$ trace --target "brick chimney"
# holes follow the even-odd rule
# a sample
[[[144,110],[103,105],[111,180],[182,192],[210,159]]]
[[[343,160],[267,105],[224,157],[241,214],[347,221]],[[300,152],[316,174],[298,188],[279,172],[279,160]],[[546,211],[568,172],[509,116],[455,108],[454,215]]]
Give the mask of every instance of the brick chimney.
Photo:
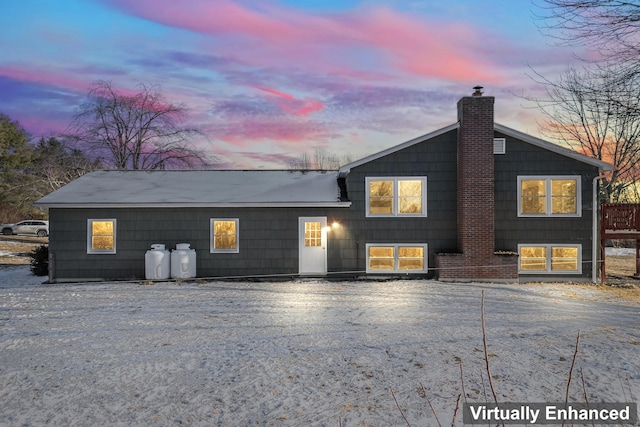
[[[458,132],[457,153],[458,163],[457,168],[458,241],[461,251],[481,263],[494,253],[495,230],[494,219],[494,158],[493,149],[494,127],[494,97],[487,97],[481,96],[480,88],[476,86],[474,96],[461,98],[457,104],[459,128]]]
[[[495,255],[494,184],[494,157],[493,150],[494,128],[494,97],[484,97],[480,86],[476,86],[472,96],[463,97],[457,104],[459,124],[457,142],[457,199],[458,253],[450,254],[436,254],[436,264],[439,280],[468,280],[517,281],[517,258],[499,256]]]

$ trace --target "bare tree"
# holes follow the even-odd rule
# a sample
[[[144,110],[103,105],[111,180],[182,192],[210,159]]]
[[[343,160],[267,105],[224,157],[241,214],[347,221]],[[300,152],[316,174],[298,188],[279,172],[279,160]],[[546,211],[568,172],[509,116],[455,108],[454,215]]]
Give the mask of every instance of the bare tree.
[[[326,149],[318,148],[314,150],[313,155],[306,153],[301,154],[289,163],[289,169],[294,170],[337,170],[343,165],[351,162],[352,160],[350,155],[346,155],[340,156],[334,153],[327,152]]]
[[[640,89],[640,76],[620,79],[619,64],[609,64],[605,66],[593,67],[586,67],[581,71],[569,67],[557,80],[552,81],[537,74],[535,79],[546,86],[546,99],[533,99],[548,120],[542,126],[545,136],[584,154],[613,164],[616,169],[603,178],[603,200],[613,202],[624,201],[629,192],[635,190],[635,184],[640,176],[640,100],[637,95]]]
[[[634,0],[544,0],[547,6],[541,6],[545,12],[545,23],[544,27],[550,30],[550,34],[563,42],[573,45],[583,45],[598,53],[603,60],[607,61],[614,60],[619,63],[628,63],[631,69],[637,70],[640,61],[640,3]]]
[[[32,193],[33,192],[36,198],[41,197],[92,171],[102,167],[98,161],[89,159],[82,151],[76,148],[69,148],[65,142],[55,137],[51,137],[47,139],[41,138],[34,147],[34,153],[32,162],[28,169],[30,174],[36,178]]]
[[[83,149],[92,151],[101,162],[117,169],[143,169],[147,170],[177,167],[191,167],[206,165],[206,157],[203,152],[193,147],[190,138],[199,134],[198,130],[180,126],[186,114],[185,105],[167,102],[155,85],[148,86],[141,83],[138,92],[128,95],[117,92],[110,81],[98,81],[92,85],[88,95],[88,101],[81,106],[72,123],[72,135]]]

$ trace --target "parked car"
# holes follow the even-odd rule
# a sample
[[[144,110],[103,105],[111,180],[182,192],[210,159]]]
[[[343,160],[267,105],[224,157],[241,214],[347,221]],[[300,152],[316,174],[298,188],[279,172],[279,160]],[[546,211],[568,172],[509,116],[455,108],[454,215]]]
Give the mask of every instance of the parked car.
[[[37,220],[27,220],[12,224],[8,224],[2,225],[2,235],[16,235],[20,234],[35,235],[39,237],[47,237],[49,234],[49,221]]]

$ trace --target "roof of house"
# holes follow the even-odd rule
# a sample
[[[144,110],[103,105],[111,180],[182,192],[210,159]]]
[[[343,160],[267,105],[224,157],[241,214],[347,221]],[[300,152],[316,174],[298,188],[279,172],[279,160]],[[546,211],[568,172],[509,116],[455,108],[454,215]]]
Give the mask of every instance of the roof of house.
[[[341,167],[339,171],[236,170],[146,171],[96,171],[83,176],[37,201],[35,206],[52,207],[213,207],[236,206],[287,207],[300,206],[349,207],[351,202],[340,201],[339,188],[336,178],[346,176],[351,169],[456,129],[459,125],[456,123],[374,154]],[[496,123],[493,127],[495,131],[570,158],[595,166],[602,170],[613,170],[612,165]]]
[[[46,207],[211,207],[238,206],[272,206],[277,207],[300,206],[319,206],[348,207],[350,202],[340,202],[336,171],[316,171],[230,170],[194,170],[190,171],[165,170],[161,171],[96,171],[85,175],[37,201],[35,205]]]
[[[602,170],[613,170],[613,166],[605,162],[579,153],[521,132],[494,122],[494,130],[506,135],[570,158],[595,166]],[[421,143],[438,136],[458,128],[460,123],[455,123],[429,133],[418,137],[361,159],[343,166],[339,169],[338,173],[340,177],[344,177],[349,173],[351,169],[417,144]]]

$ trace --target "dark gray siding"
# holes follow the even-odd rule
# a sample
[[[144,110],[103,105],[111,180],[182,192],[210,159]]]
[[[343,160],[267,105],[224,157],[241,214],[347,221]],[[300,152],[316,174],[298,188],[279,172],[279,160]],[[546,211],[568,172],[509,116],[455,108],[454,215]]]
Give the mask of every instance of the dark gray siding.
[[[427,243],[429,250],[429,266],[434,267],[434,253],[457,251],[456,160],[457,131],[454,130],[353,168],[346,179],[346,192],[352,204],[350,208],[172,208],[50,209],[50,250],[55,262],[55,278],[67,279],[110,278],[144,278],[144,255],[152,243],[163,243],[171,250],[178,243],[190,243],[197,253],[197,277],[226,277],[272,275],[294,275],[298,273],[298,217],[326,216],[329,224],[337,222],[341,225],[328,233],[327,252],[329,273],[347,273],[360,274],[366,270],[366,243]],[[495,155],[495,246],[497,250],[517,251],[518,244],[535,243],[581,244],[583,258],[582,279],[591,277],[592,178],[598,174],[597,168],[518,140],[496,133],[496,137],[506,137],[506,155]],[[582,216],[578,218],[518,218],[517,179],[518,175],[581,175]],[[427,176],[427,216],[418,218],[366,218],[365,178],[374,176]],[[87,219],[117,218],[117,254],[87,254]],[[210,218],[239,218],[239,253],[210,254]]]
[[[506,155],[495,155],[495,217],[496,249],[516,251],[519,244],[537,243],[582,244],[582,278],[590,278],[592,270],[591,262],[592,244],[592,218],[593,213],[592,184],[593,178],[598,175],[598,168],[522,141],[497,133],[495,137],[506,138]],[[581,217],[556,217],[530,218],[518,217],[517,177],[524,175],[538,175],[542,176],[561,175],[581,175],[581,197],[582,213]],[[536,277],[529,275],[521,275],[522,279],[536,279]],[[540,276],[541,280],[548,279],[548,276]]]
[[[67,279],[84,278],[113,279],[144,278],[144,256],[151,244],[160,243],[171,249],[178,243],[190,243],[196,253],[197,277],[221,277],[293,274],[298,274],[298,216],[326,216],[331,220],[340,220],[340,212],[346,208],[311,209],[307,208],[171,208],[155,209],[133,208],[100,209],[50,209],[51,228],[50,250],[55,262],[55,278]],[[87,254],[87,219],[97,219],[114,217],[117,221],[117,252],[113,254]],[[210,218],[239,218],[239,253],[210,253]],[[349,256],[349,252],[333,244],[330,234],[328,245],[328,263],[330,270],[340,269],[342,256]]]
[[[352,169],[347,178],[347,190],[352,206],[348,211],[345,220],[345,228],[353,240],[339,242],[342,248],[349,256],[347,260],[349,267],[361,271],[366,270],[366,260],[365,245],[369,243],[427,243],[429,251],[429,267],[434,266],[434,253],[455,250],[457,242],[456,173],[456,150],[457,132],[454,130],[388,155]],[[389,218],[366,218],[365,178],[375,176],[427,176],[427,216],[418,218],[401,217]]]

